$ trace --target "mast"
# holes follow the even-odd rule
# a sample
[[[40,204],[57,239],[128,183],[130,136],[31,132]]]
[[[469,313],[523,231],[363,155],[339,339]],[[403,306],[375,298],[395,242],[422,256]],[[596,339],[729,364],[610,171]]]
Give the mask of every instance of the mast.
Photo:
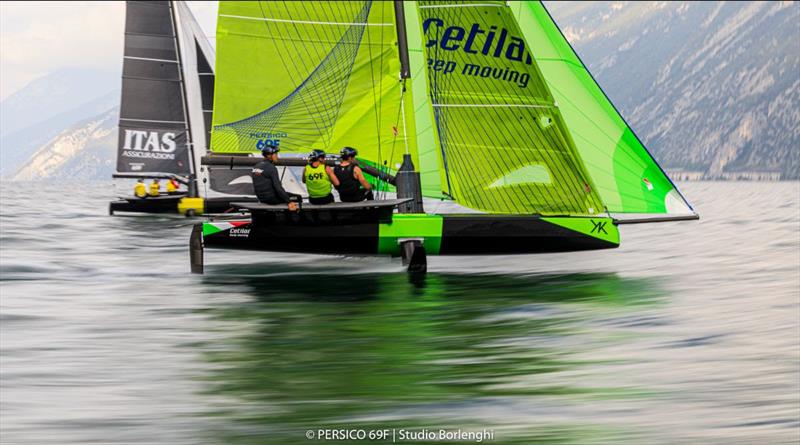
[[[404,5],[402,0],[395,0],[394,5],[395,19],[398,42],[398,48],[401,67],[400,74],[400,78],[404,80],[410,77],[410,67],[409,60],[405,18]],[[403,87],[405,90],[405,82],[403,82]]]
[[[420,174],[415,168],[410,154],[406,152],[403,156],[403,161],[396,175],[397,198],[413,198],[410,202],[400,205],[398,209],[400,213],[424,213],[420,178]],[[399,58],[401,66],[400,77],[402,91],[401,98],[401,114],[405,113],[402,106],[405,89],[405,80],[410,77],[409,61],[403,0],[394,0],[395,22],[398,41]],[[405,124],[402,131],[406,131]]]
[[[398,213],[424,214],[420,173],[415,168],[406,142],[406,152],[403,156],[403,161],[396,175],[396,187],[398,199],[412,198],[411,201],[398,206]],[[401,92],[400,112],[403,118],[403,131],[406,132],[405,119],[405,113],[403,105],[406,88],[405,82],[410,76],[410,68],[406,30],[404,5],[402,0],[394,0],[395,24],[397,33],[399,57],[401,66],[400,72]],[[416,238],[414,239],[398,240],[401,247],[401,255],[403,264],[408,267],[408,271],[414,276],[425,273],[427,269],[426,251],[423,243],[424,239]]]
[[[169,3],[170,7],[170,16],[175,37],[175,47],[178,66],[178,74],[182,101],[185,112],[185,119],[186,142],[189,153],[190,172],[188,184],[188,197],[198,197],[197,176],[197,165],[195,165],[194,146],[191,131],[191,126],[185,81],[184,66],[182,60],[178,26],[176,14],[175,1],[171,0]]]

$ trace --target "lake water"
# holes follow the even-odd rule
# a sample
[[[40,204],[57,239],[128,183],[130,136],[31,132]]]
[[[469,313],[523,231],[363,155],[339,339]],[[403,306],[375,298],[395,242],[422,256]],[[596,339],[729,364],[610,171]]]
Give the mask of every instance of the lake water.
[[[701,214],[702,221],[622,227],[622,248],[600,252],[510,257],[431,258],[426,283],[411,285],[396,259],[352,259],[207,250],[205,276],[189,274],[188,241],[192,221],[177,217],[108,217],[106,203],[116,195],[110,182],[27,185],[3,183],[0,198],[0,347],[0,442],[33,444],[112,443],[322,443],[305,435],[323,428],[492,431],[485,443],[797,443],[800,438],[800,183],[685,183],[680,186]]]

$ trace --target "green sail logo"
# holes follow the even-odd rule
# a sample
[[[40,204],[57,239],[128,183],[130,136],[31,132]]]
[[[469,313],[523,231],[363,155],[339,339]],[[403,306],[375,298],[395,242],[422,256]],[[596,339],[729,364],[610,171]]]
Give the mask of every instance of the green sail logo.
[[[495,79],[517,84],[521,88],[526,88],[530,80],[530,76],[525,69],[521,72],[506,66],[497,66],[497,62],[501,62],[506,60],[516,64],[531,65],[533,59],[522,38],[511,35],[507,29],[493,25],[484,30],[478,23],[472,23],[468,30],[464,27],[455,25],[447,26],[442,18],[430,17],[423,21],[423,30],[427,38],[426,47],[436,51],[441,50],[453,53],[459,51],[463,52],[462,56],[474,62],[478,54],[496,59],[487,65],[476,63],[464,63],[460,68],[461,75]],[[429,69],[446,74],[454,73],[459,67],[457,62],[451,60],[428,58]]]
[[[282,139],[286,139],[289,135],[287,133],[283,132],[265,131],[267,132],[252,132],[247,135],[251,138],[256,141],[255,146],[258,151],[262,150],[268,146],[272,146],[279,147]]]

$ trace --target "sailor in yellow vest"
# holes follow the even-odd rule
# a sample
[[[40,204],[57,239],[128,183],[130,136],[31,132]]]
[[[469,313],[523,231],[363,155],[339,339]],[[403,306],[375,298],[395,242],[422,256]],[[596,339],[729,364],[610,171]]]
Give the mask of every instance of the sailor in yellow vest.
[[[143,179],[138,179],[138,180],[134,188],[134,195],[138,198],[146,198],[147,196],[147,189],[143,181]]]
[[[309,197],[310,204],[328,204],[334,202],[334,198],[332,194],[332,184],[338,186],[339,182],[331,167],[325,165],[325,152],[321,150],[313,150],[309,155],[308,160],[309,164],[305,166],[302,180],[306,185]]]
[[[156,197],[160,195],[160,187],[159,180],[157,179],[153,179],[153,180],[149,187],[149,196],[154,197]]]
[[[179,183],[173,178],[169,180],[168,180],[166,184],[166,190],[168,194],[171,193],[177,192],[179,187]]]

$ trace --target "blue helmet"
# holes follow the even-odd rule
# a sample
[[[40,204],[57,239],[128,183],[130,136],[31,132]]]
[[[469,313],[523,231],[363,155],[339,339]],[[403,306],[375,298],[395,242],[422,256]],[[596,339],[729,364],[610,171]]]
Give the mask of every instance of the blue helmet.
[[[356,149],[351,147],[345,147],[340,151],[340,155],[342,159],[354,158],[358,153]]]
[[[264,146],[264,147],[261,151],[263,156],[268,156],[279,152],[280,148],[277,146],[273,144],[268,144]]]
[[[326,156],[326,153],[322,150],[318,149],[314,149],[309,153],[308,157],[308,161],[311,162],[315,161]]]

